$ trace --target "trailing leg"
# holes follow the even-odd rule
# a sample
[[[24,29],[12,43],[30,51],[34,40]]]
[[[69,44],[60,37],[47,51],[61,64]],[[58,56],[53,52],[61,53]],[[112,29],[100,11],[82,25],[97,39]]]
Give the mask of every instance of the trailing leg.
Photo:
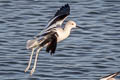
[[[37,61],[39,52],[43,47],[41,47],[37,49],[36,54],[34,65],[30,73],[32,75],[34,72],[36,68]]]
[[[26,67],[25,72],[27,72],[30,67],[32,59],[32,57],[34,53],[35,48],[32,48],[32,52],[29,60],[27,68]]]

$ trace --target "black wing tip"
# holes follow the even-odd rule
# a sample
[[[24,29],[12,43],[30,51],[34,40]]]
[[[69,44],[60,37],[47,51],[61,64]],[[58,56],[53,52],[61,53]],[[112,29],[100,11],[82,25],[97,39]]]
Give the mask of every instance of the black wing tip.
[[[120,70],[119,72],[113,73],[117,75],[120,74]]]
[[[56,13],[55,16],[67,14],[68,16],[70,13],[70,7],[68,3],[66,4],[59,9]]]
[[[67,2],[64,6],[66,7],[70,7],[68,3]]]
[[[112,73],[116,75],[120,74],[120,71],[114,73]]]
[[[120,75],[120,71],[118,72],[116,72],[103,77],[104,78],[111,76],[111,78],[112,78],[118,75],[119,73]]]
[[[70,8],[70,7],[68,3],[63,6],[68,7]]]

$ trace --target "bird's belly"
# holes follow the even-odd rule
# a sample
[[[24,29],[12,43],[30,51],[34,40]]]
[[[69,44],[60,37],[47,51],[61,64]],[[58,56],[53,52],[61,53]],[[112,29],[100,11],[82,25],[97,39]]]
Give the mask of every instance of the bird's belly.
[[[68,36],[69,35],[65,35],[62,33],[63,34],[59,34],[59,36],[57,38],[57,42],[59,42],[67,38]]]

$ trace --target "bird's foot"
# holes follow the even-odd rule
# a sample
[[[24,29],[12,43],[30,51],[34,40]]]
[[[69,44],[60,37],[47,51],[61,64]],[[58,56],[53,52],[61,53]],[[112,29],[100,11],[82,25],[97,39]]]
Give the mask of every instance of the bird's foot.
[[[24,71],[25,72],[27,72],[29,68],[28,66]]]
[[[34,72],[35,70],[33,67],[30,73],[31,76]]]

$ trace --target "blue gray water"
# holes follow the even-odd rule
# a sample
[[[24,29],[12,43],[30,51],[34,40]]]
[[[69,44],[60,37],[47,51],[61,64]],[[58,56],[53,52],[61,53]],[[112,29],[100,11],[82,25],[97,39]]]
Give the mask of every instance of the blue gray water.
[[[97,80],[103,76],[112,73],[119,71],[120,71],[120,0],[65,0],[0,0],[0,80]],[[69,37],[69,38],[58,44],[57,48],[56,53],[52,56],[45,52],[45,49],[42,50],[39,55],[39,58],[37,66],[35,73],[31,77],[29,74],[30,70],[26,73],[24,73],[24,69],[28,66],[27,65],[31,51],[30,50],[26,50],[26,41],[34,36],[38,33],[44,28],[48,21],[54,14],[58,8],[66,3],[69,3],[71,7],[71,15],[67,18],[66,22],[68,20],[73,20],[78,23],[76,24],[78,25],[85,28],[86,29],[74,29]]]

